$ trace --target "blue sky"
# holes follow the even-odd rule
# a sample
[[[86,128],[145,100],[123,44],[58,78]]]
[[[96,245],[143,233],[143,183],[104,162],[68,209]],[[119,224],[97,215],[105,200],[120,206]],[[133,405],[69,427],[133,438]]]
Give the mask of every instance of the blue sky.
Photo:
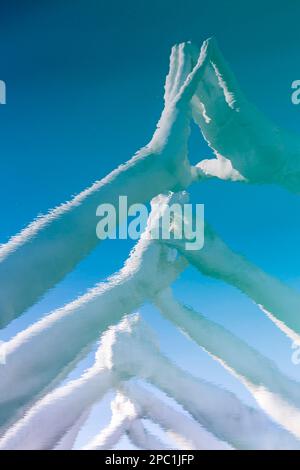
[[[129,158],[150,139],[162,108],[163,85],[168,68],[170,48],[175,43],[191,39],[199,44],[209,36],[215,36],[247,95],[256,105],[278,124],[291,130],[300,131],[300,107],[291,104],[291,82],[300,78],[300,32],[299,23],[300,5],[297,1],[287,0],[283,2],[253,1],[249,5],[239,1],[165,0],[122,0],[106,2],[102,0],[50,1],[12,1],[0,7],[0,78],[7,83],[7,105],[0,107],[1,140],[0,203],[0,243],[4,242],[39,214],[43,213],[77,193]],[[192,200],[205,204],[206,217],[228,243],[270,273],[299,288],[300,198],[279,188],[268,186],[250,186],[210,181],[191,188]],[[291,343],[263,315],[251,301],[234,289],[202,276],[191,267],[176,284],[175,290],[178,297],[229,328],[277,362],[286,373],[300,379],[300,368],[291,363]],[[110,241],[101,245],[72,273],[33,308],[1,333],[0,338],[7,339],[52,309],[74,298],[121,266],[132,246],[130,241]],[[152,306],[146,305],[142,310],[146,319],[158,332],[163,349],[179,364],[198,375],[228,387],[249,403],[254,404],[248,392],[214,362],[166,322]],[[210,153],[198,130],[193,127],[190,148],[190,158],[194,163]],[[89,356],[71,376],[76,377],[93,359]]]

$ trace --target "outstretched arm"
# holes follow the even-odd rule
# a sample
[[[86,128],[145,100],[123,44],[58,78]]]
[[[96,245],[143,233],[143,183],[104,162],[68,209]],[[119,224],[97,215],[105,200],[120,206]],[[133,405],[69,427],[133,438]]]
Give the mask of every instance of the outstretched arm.
[[[145,202],[162,192],[185,187],[192,181],[191,168],[187,159],[188,141],[191,111],[190,102],[201,76],[203,63],[206,57],[206,43],[194,64],[190,52],[191,45],[188,43],[173,47],[170,65],[170,71],[166,81],[165,106],[155,132],[151,141],[128,162],[118,168],[102,180],[97,182],[70,201],[55,209],[45,216],[39,218],[0,248],[0,327],[3,327],[27,309],[75,267],[77,263],[90,253],[99,241],[96,235],[96,210],[99,204],[108,203],[114,206],[119,221],[118,201],[120,195],[127,196],[128,205]]]
[[[197,312],[175,300],[170,288],[159,295],[156,302],[162,314],[217,360],[246,386],[263,410],[281,425],[300,438],[300,384],[287,377],[277,368],[276,364],[251,347],[226,329]]]

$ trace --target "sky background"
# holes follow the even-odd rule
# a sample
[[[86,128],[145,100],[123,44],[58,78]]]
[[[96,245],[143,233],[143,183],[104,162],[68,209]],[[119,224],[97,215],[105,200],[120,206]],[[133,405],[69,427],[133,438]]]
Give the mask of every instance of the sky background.
[[[215,36],[248,98],[280,126],[298,132],[300,127],[300,107],[291,103],[291,83],[300,78],[300,3],[296,0],[243,2],[238,1],[166,0],[112,0],[12,1],[0,5],[0,78],[7,84],[7,104],[0,107],[1,138],[0,143],[0,243],[4,243],[38,215],[68,199],[125,161],[150,140],[163,106],[163,87],[167,71],[171,46],[175,43],[190,40],[200,45],[207,37]],[[206,217],[231,247],[242,253],[265,270],[299,289],[300,198],[282,189],[270,186],[251,186],[210,181],[191,187],[192,201],[205,204]],[[175,284],[176,296],[225,326],[269,357],[275,359],[284,372],[300,381],[300,367],[291,363],[291,343],[262,313],[249,299],[233,288],[200,275],[196,270],[189,268]],[[51,310],[73,299],[121,267],[134,242],[121,240],[104,242],[54,289],[24,315],[0,333],[0,339],[6,340]],[[152,306],[146,304],[141,310],[144,317],[157,331],[163,350],[181,366],[195,374],[234,391],[243,401],[256,406],[248,392],[216,363],[160,316]],[[95,410],[77,442],[78,447],[109,419],[109,395]],[[193,126],[190,147],[190,161],[196,162],[211,155],[197,128]],[[94,360],[91,354],[71,373],[71,378],[77,377]]]

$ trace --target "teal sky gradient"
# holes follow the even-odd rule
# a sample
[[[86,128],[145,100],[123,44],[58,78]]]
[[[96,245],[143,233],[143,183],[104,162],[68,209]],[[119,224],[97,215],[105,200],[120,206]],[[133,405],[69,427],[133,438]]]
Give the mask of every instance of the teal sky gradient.
[[[0,8],[0,78],[7,84],[7,104],[0,107],[1,138],[0,143],[0,244],[5,242],[38,215],[68,199],[125,161],[150,140],[163,105],[163,86],[168,67],[170,48],[175,43],[190,40],[200,45],[206,37],[214,36],[248,97],[266,114],[281,126],[300,133],[300,107],[291,104],[291,83],[300,78],[300,2],[289,0],[278,2],[261,0],[252,2],[187,0],[113,0],[107,3],[102,0],[29,1],[19,2],[13,0]],[[191,187],[191,201],[205,204],[206,217],[231,247],[242,253],[265,270],[299,289],[300,198],[280,188],[269,186],[252,186],[215,181],[208,181]],[[191,267],[174,286],[178,297],[228,328],[269,357],[274,358],[284,372],[300,380],[300,368],[291,363],[291,341],[284,337],[253,303],[235,289],[202,276]],[[61,306],[120,268],[134,242],[125,240],[104,242],[40,302],[1,332],[0,339],[7,339],[52,309]],[[147,304],[141,310],[145,318],[157,331],[164,351],[185,369],[232,390],[248,403],[255,404],[247,391],[215,362],[162,319],[155,308]],[[197,129],[193,126],[190,147],[190,160],[197,162],[211,153]],[[83,443],[89,434],[108,419],[107,410],[102,405],[100,416],[95,412],[79,441]],[[71,375],[73,379],[94,360],[90,354]]]

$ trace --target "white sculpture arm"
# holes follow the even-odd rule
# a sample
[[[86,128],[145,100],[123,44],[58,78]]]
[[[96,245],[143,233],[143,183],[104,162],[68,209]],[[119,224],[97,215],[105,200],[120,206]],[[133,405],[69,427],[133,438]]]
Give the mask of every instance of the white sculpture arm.
[[[76,441],[77,438],[80,431],[83,427],[88,419],[89,415],[91,411],[90,408],[86,408],[78,419],[73,426],[72,425],[69,429],[63,436],[59,441],[53,448],[53,450],[72,450]]]
[[[226,329],[184,305],[174,299],[171,289],[167,289],[157,297],[156,303],[163,315],[167,318],[210,354],[215,359],[246,386],[263,410],[277,422],[300,439],[300,384],[287,377],[279,370],[274,362],[265,357]]]
[[[151,213],[148,225],[142,237],[122,269],[105,283],[100,284],[73,302],[53,312],[17,335],[5,345],[6,355],[6,365],[0,365],[0,426],[8,425],[15,415],[23,412],[28,405],[34,403],[38,397],[53,388],[57,382],[67,375],[69,371],[75,364],[85,354],[106,328],[120,320],[123,315],[136,309],[148,299],[156,295],[162,288],[167,287],[174,281],[187,264],[183,259],[175,260],[169,259],[170,248],[160,246],[149,238],[148,233],[157,221],[155,214]]]
[[[116,329],[111,328],[106,335],[106,354],[101,355],[102,365],[116,371],[120,381],[135,376],[147,380],[173,398],[179,403],[202,425],[219,439],[228,443],[238,449],[279,449],[300,448],[300,443],[292,435],[269,420],[267,416],[258,411],[243,404],[234,394],[200,379],[196,378],[180,369],[160,352],[152,332],[141,321],[138,316],[131,316],[123,320]]]
[[[166,450],[173,449],[173,447],[169,447],[165,445],[162,441],[153,435],[147,430],[143,424],[140,419],[137,419],[131,423],[127,431],[127,434],[132,443],[141,449],[146,450]]]
[[[300,448],[300,444],[288,433],[274,424],[258,411],[246,406],[231,393],[194,377],[177,367],[173,363],[160,353],[155,337],[150,329],[142,323],[138,315],[130,315],[115,326],[106,331],[101,340],[95,363],[82,377],[54,391],[33,406],[20,421],[10,428],[0,441],[0,449],[47,448],[52,448],[66,432],[74,426],[84,411],[101,398],[102,394],[110,387],[117,386],[120,382],[135,376],[146,379],[172,397],[211,433],[236,448],[257,449],[291,449]]]
[[[133,400],[119,391],[111,404],[112,413],[112,417],[109,425],[105,428],[95,437],[84,446],[82,450],[101,450],[110,449],[117,444],[121,437],[126,433],[134,445],[141,449],[165,449],[161,441],[146,431],[141,421],[142,413],[141,409],[138,403]]]
[[[151,141],[128,162],[115,170],[105,178],[84,191],[70,201],[55,209],[45,216],[40,217],[8,242],[0,247],[0,327],[3,327],[22,313],[73,269],[79,261],[86,257],[99,241],[96,235],[96,208],[102,203],[111,203],[116,209],[118,218],[118,195],[127,196],[128,206],[134,203],[147,202],[159,193],[178,188],[185,188],[192,180],[192,170],[187,160],[188,142],[190,122],[190,102],[200,78],[206,55],[205,43],[193,69],[189,43],[173,47],[169,73],[166,82],[165,107]]]
[[[0,441],[0,449],[25,450],[43,450],[55,448],[69,431],[74,431],[74,426],[76,435],[84,423],[81,421],[82,415],[89,411],[92,405],[100,399],[114,384],[114,377],[108,370],[101,369],[96,365],[91,368],[79,379],[71,382],[65,386],[58,388],[36,403],[16,424],[12,425]],[[70,443],[67,435],[66,441],[63,446]],[[78,420],[80,426],[78,430]]]
[[[102,430],[98,435],[90,440],[83,448],[83,450],[97,450],[110,449],[117,444],[120,439],[129,428],[132,422],[134,422],[139,416],[139,408],[130,400],[121,393],[118,392],[115,398],[111,403],[112,416],[109,425]]]
[[[154,393],[152,393],[143,386],[134,382],[126,382],[122,388],[124,394],[130,398],[142,408],[143,414],[163,428],[166,432],[168,436],[176,442],[179,449],[194,450],[230,450],[232,447],[218,439],[190,417],[176,410],[161,399]]]
[[[202,249],[198,250],[187,250],[185,245],[188,240],[184,239],[180,240],[173,239],[165,242],[172,247],[176,247],[181,255],[190,263],[205,275],[221,280],[237,288],[252,299],[283,332],[295,341],[299,341],[300,335],[300,293],[277,279],[266,273],[261,269],[249,261],[243,256],[233,251],[214,231],[208,224],[205,224],[204,245]]]

